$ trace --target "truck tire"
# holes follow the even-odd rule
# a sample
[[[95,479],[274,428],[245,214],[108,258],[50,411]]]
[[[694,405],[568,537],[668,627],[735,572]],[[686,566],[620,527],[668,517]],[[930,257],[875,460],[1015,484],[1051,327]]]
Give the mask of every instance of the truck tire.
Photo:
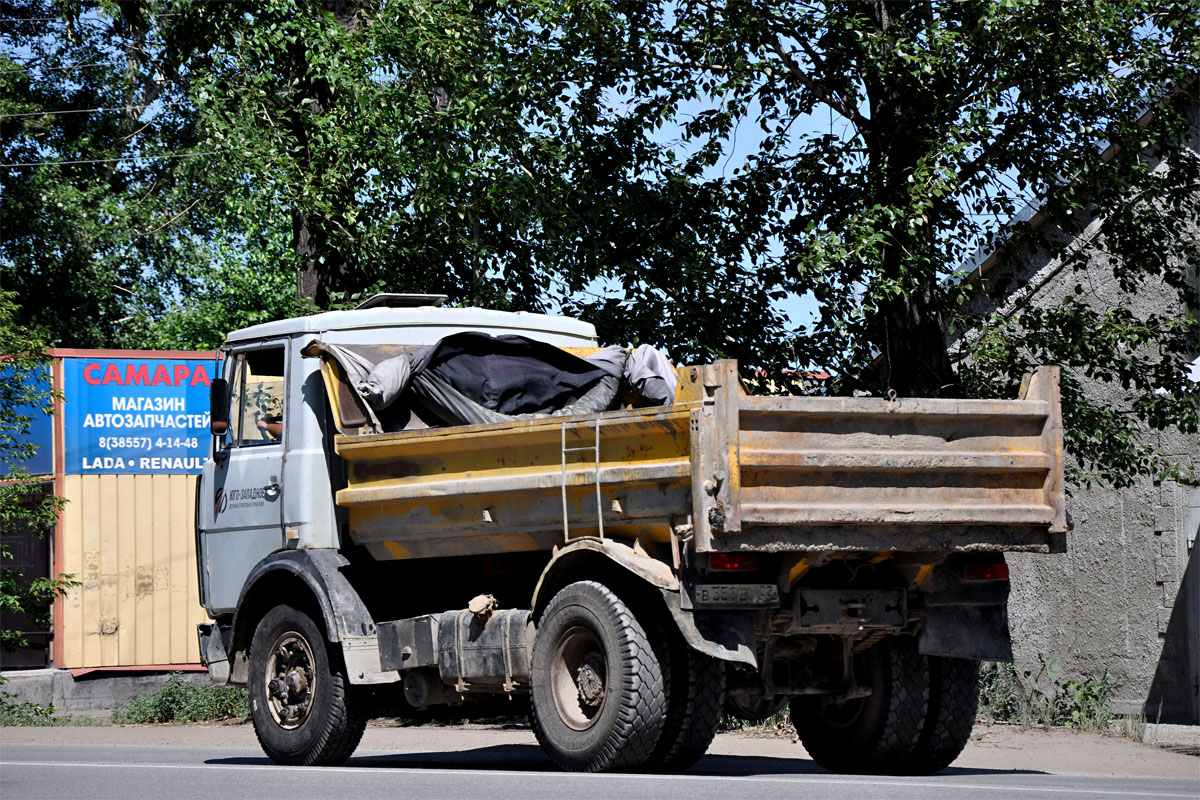
[[[931,774],[943,770],[958,757],[968,741],[977,715],[979,694],[979,662],[974,660],[929,656],[927,660],[929,665],[930,687],[929,707],[922,733],[907,766],[910,774]]]
[[[650,757],[662,732],[667,705],[662,670],[644,630],[624,602],[605,586],[589,581],[568,584],[551,599],[537,626],[533,648],[531,697],[533,729],[540,745],[555,763],[565,770],[594,772],[640,767]]]
[[[683,642],[682,637],[666,634],[658,640],[669,644],[661,649],[666,655],[659,660],[665,666],[667,705],[664,727],[658,744],[645,765],[646,769],[654,771],[675,772],[687,769],[704,755],[716,734],[723,710],[726,667],[723,662],[694,650]]]
[[[254,730],[264,751],[275,763],[289,765],[337,765],[347,760],[356,748],[364,732],[367,714],[348,701],[349,686],[338,654],[329,652],[322,631],[306,612],[289,605],[278,605],[268,612],[257,625],[251,643],[249,663],[249,692]]]
[[[929,704],[929,680],[927,660],[916,652],[911,642],[884,640],[854,658],[857,684],[873,689],[870,696],[836,704],[823,697],[798,697],[791,701],[790,716],[802,744],[816,763],[834,772],[866,774],[903,774],[921,736]]]

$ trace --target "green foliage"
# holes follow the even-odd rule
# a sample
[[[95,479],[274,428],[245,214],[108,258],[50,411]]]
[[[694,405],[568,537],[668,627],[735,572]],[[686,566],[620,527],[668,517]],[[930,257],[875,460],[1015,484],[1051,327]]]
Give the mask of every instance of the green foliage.
[[[1168,458],[1145,432],[1170,428],[1194,435],[1200,428],[1200,384],[1187,379],[1188,358],[1199,347],[1200,325],[1191,313],[1172,318],[1153,314],[1139,320],[1126,308],[1096,309],[1070,298],[1057,308],[1024,308],[1009,318],[994,317],[986,334],[970,349],[971,359],[960,370],[969,391],[978,396],[994,395],[1001,386],[1014,393],[1022,375],[1041,363],[1058,363],[1064,367],[1061,384],[1065,444],[1071,459],[1067,466],[1072,483],[1089,487],[1095,483],[1121,487],[1131,485],[1138,474],[1193,484],[1200,479],[1192,465]]]
[[[311,310],[296,300],[294,275],[277,267],[290,258],[286,236],[279,230],[251,228],[257,246],[249,249],[226,238],[210,242],[211,261],[200,264],[184,264],[178,271],[178,296],[163,300],[155,288],[143,289],[130,301],[131,315],[124,332],[125,341],[142,348],[183,349],[217,349],[229,331],[269,321],[303,314]]]
[[[1031,724],[1032,713],[1026,698],[1026,693],[1017,677],[1015,669],[1011,663],[998,663],[985,666],[980,672],[980,696],[979,703],[980,715],[988,724],[1001,723],[1013,723],[1027,726]]]
[[[164,95],[178,64],[154,57],[157,41],[153,21],[141,4],[58,3],[35,1],[4,4],[5,36],[0,55],[0,113],[11,115],[0,128],[3,163],[31,165],[1,168],[0,214],[7,222],[0,243],[0,285],[21,297],[17,318],[22,325],[41,331],[49,344],[99,348],[121,342],[127,302],[143,285],[170,286],[176,266],[194,259],[195,236],[178,235],[172,221],[195,199],[170,168],[176,155],[192,146],[191,122],[176,98]]]
[[[211,685],[198,686],[181,682],[179,673],[172,673],[164,685],[157,690],[135,696],[127,705],[113,710],[113,724],[135,724],[177,722],[193,722],[231,718],[244,718],[249,716],[248,692],[243,688]]]
[[[727,714],[723,714],[718,728],[718,732],[747,732],[772,736],[795,738],[796,734],[795,728],[791,720],[788,706],[786,705],[766,719],[755,723]]]
[[[982,671],[980,681],[980,715],[990,724],[998,722],[1019,724],[1026,727],[1035,725],[1065,727],[1094,732],[1108,733],[1116,716],[1112,703],[1118,683],[1106,670],[1099,676],[1087,676],[1074,680],[1062,680],[1060,668],[1056,661],[1039,654],[1039,669],[1036,674],[1027,669],[1019,676],[1011,664],[997,663]]]
[[[687,123],[687,132],[700,144],[688,166],[712,170],[741,124],[755,122],[757,145],[728,182],[735,206],[754,215],[763,227],[760,251],[779,254],[763,261],[789,292],[811,292],[822,304],[823,316],[804,343],[816,360],[846,379],[855,379],[877,351],[882,357],[881,374],[867,378],[875,390],[891,385],[905,395],[958,391],[940,338],[979,285],[962,283],[958,271],[982,247],[986,252],[1025,228],[1018,213],[1032,202],[1055,224],[1075,233],[1090,221],[1080,210],[1100,212],[1124,233],[1107,240],[1127,274],[1161,274],[1167,250],[1148,247],[1154,240],[1187,259],[1188,242],[1150,234],[1185,231],[1188,225],[1127,209],[1134,195],[1148,208],[1161,201],[1183,209],[1180,220],[1196,220],[1196,209],[1185,202],[1196,170],[1178,140],[1188,126],[1178,109],[1168,107],[1147,125],[1138,126],[1147,102],[1191,76],[1200,20],[1195,4],[1115,1],[1089,4],[1086,12],[1058,3],[714,3],[685,1],[655,35],[662,54],[660,80],[678,98],[698,93],[714,104]],[[1170,162],[1176,173],[1151,175],[1152,162],[1102,158],[1098,140],[1104,137],[1135,152],[1147,149]],[[1047,243],[1052,253],[1062,252],[1066,242]]]
[[[62,500],[48,492],[44,478],[30,475],[23,463],[35,454],[36,448],[28,439],[34,413],[51,413],[54,396],[47,379],[49,359],[40,340],[17,321],[13,292],[0,291],[0,355],[4,355],[3,378],[0,382],[0,473],[5,477],[0,483],[0,562],[11,562],[13,557],[9,541],[15,533],[32,530],[42,537],[51,529],[62,506]],[[38,628],[50,627],[49,602],[78,584],[70,574],[28,580],[15,568],[6,565],[0,568],[0,609],[10,614],[26,614]],[[26,645],[25,636],[17,630],[0,629],[0,651],[12,652]]]
[[[71,718],[59,716],[57,712],[53,706],[46,707],[27,701],[19,701],[16,695],[8,692],[0,692],[0,727],[29,727],[60,726],[73,724]]]
[[[187,3],[180,0],[58,4],[16,2],[13,15],[59,20],[13,24],[0,85],[0,113],[25,113],[0,131],[6,162],[108,158],[122,161],[5,169],[0,212],[28,223],[0,245],[0,282],[22,293],[21,319],[63,344],[213,347],[224,331],[268,318],[332,307],[381,284],[393,291],[445,292],[452,303],[534,311],[560,309],[595,323],[604,342],[657,343],[682,363],[728,357],[769,370],[815,367],[833,372],[832,391],[896,389],[901,395],[1008,395],[1033,363],[1062,363],[1068,442],[1081,479],[1121,484],[1140,474],[1187,477],[1157,451],[1146,431],[1195,428],[1200,390],[1180,377],[1200,340],[1194,305],[1200,162],[1184,147],[1200,42],[1200,6],[1185,0],[1099,0],[1084,7],[1047,2],[763,2],[756,0],[425,2],[414,0]],[[1002,258],[1029,251],[1080,278],[1078,299],[1047,310],[1021,299],[996,314],[1003,286],[963,278],[977,254],[1000,250]],[[821,304],[821,318],[808,328],[788,320],[781,303],[805,295]],[[1090,380],[1115,382],[1128,392],[1116,405],[1082,391]],[[1099,300],[1086,285],[1098,272],[1111,276],[1121,295]],[[1160,291],[1169,310],[1150,318],[1134,301]],[[945,337],[971,329],[984,334],[948,353]]]

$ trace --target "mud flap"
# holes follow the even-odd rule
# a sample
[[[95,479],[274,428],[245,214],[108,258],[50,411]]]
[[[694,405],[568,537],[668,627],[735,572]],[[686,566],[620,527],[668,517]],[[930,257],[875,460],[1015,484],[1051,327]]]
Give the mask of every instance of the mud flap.
[[[661,589],[664,601],[681,634],[689,646],[697,651],[723,661],[745,664],[756,669],[754,619],[751,612],[728,611],[724,612],[695,612],[681,608],[679,592]]]
[[[926,611],[918,640],[918,651],[924,655],[1003,662],[1013,662],[1013,656],[1006,604],[989,605],[960,605],[931,607]]]
[[[219,630],[212,623],[202,623],[197,626],[201,664],[208,668],[210,680],[216,685],[224,685],[229,683],[231,667]]]

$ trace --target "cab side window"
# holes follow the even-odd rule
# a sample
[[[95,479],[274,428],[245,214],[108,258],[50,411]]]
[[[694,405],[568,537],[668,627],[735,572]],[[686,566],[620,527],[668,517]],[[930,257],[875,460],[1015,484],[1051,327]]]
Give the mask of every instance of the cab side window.
[[[265,348],[236,354],[235,369],[231,385],[234,414],[234,445],[239,446],[255,446],[279,442],[282,437],[285,400],[284,362],[284,348]]]

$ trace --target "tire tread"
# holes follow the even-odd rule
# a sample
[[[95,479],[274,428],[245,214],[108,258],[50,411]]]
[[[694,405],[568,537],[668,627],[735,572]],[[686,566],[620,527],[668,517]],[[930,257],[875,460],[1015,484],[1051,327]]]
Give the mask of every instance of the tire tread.
[[[816,698],[793,700],[790,714],[800,740],[808,753],[818,764],[834,772],[854,774],[905,774],[907,762],[915,751],[925,723],[929,702],[929,678],[927,660],[907,641],[886,641],[875,645],[867,657],[877,659],[879,697],[872,696],[865,699],[871,710],[862,726],[847,732],[823,723],[820,701]]]
[[[650,768],[670,772],[684,771],[703,756],[715,737],[724,707],[725,663],[683,645],[673,655],[684,664],[671,670],[668,697],[668,711],[663,733],[657,748],[647,764]]]
[[[941,657],[928,657],[930,678],[930,692],[929,709],[921,736],[908,763],[910,774],[931,774],[943,770],[959,756],[969,739],[978,710],[979,688],[979,661]]]

